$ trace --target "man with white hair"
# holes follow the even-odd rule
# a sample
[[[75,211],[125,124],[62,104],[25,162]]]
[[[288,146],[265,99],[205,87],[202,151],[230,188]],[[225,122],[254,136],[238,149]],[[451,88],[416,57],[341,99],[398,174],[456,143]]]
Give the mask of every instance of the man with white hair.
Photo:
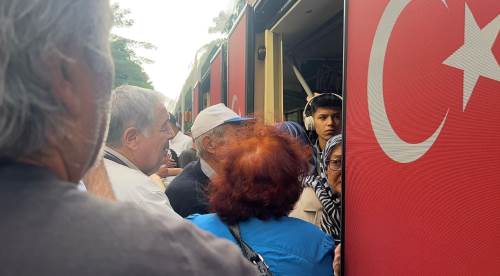
[[[224,140],[228,137],[242,131],[241,124],[251,119],[241,117],[232,110],[221,103],[209,107],[200,112],[197,116],[191,129],[196,148],[200,159],[187,165],[183,170],[170,184],[166,189],[166,193],[171,203],[174,210],[184,218],[192,214],[205,214],[209,212],[209,206],[207,194],[208,187],[210,180],[216,173],[220,166],[220,161],[219,154],[224,144]]]
[[[181,218],[172,209],[167,197],[157,184],[148,177],[159,169],[167,153],[168,142],[175,135],[169,124],[169,114],[164,104],[165,98],[161,93],[151,90],[129,85],[125,85],[116,88],[112,97],[110,126],[106,142],[105,155],[105,165],[116,200],[130,202],[148,211],[166,213]]]
[[[161,214],[152,215],[130,204],[107,201],[77,190],[76,185],[85,173],[94,163],[101,150],[109,119],[109,108],[113,70],[109,48],[109,32],[112,20],[109,2],[104,0],[1,0],[0,5],[0,242],[0,275],[254,275],[255,271],[236,247],[198,230],[190,224]]]

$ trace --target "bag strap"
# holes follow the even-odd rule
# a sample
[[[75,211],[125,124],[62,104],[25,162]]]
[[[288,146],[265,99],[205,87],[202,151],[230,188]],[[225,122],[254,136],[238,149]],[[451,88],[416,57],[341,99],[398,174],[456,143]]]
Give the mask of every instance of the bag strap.
[[[258,254],[251,249],[241,238],[240,230],[239,225],[232,225],[228,227],[230,231],[233,236],[237,241],[239,246],[242,250],[243,251],[243,255],[253,263],[256,263],[259,259],[259,258]]]
[[[246,259],[247,259],[251,262],[258,267],[260,273],[263,273],[260,275],[267,275],[272,276],[271,271],[270,273],[269,268],[265,262],[262,256],[254,251],[248,244],[241,239],[240,228],[238,224],[236,225],[229,225],[228,227],[230,232],[236,240],[237,241],[240,248],[241,248],[242,252]]]
[[[124,166],[126,167],[130,167],[128,165],[119,158],[113,154],[105,150],[104,153],[104,159],[106,159],[114,162]]]

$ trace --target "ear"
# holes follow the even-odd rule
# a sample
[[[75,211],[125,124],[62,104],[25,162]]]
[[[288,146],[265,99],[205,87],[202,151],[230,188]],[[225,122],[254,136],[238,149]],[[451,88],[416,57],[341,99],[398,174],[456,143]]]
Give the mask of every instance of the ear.
[[[135,151],[138,147],[140,138],[140,132],[137,128],[133,127],[128,127],[124,132],[122,136],[122,145]]]
[[[212,155],[216,153],[216,145],[215,141],[214,141],[209,137],[207,136],[203,138],[202,143],[204,147],[204,149]]]
[[[73,64],[67,61],[60,58],[54,58],[50,65],[51,75],[50,82],[52,90],[54,94],[54,98],[58,99],[61,103],[66,109],[69,116],[76,117],[80,115],[80,105],[79,101],[80,97],[75,94],[79,92],[75,87],[74,81],[75,68],[76,64]]]

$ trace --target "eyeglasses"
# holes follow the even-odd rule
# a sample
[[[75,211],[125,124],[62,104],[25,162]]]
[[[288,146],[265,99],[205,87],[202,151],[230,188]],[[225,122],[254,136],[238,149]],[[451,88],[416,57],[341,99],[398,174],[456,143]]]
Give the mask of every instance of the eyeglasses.
[[[326,161],[327,167],[328,169],[332,170],[337,171],[342,169],[342,159],[331,159]]]

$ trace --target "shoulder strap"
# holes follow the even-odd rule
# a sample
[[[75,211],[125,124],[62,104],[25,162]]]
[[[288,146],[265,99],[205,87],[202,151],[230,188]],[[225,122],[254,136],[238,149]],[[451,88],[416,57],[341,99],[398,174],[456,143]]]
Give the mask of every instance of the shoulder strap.
[[[104,153],[104,159],[106,159],[114,162],[127,167],[129,166],[119,158],[113,154],[105,150]]]
[[[239,225],[231,225],[230,224],[229,229],[231,233],[238,243],[239,246],[242,250],[244,256],[252,262],[254,262],[257,254],[241,239],[241,237]]]
[[[259,275],[265,275],[272,276],[271,271],[270,273],[269,268],[265,262],[262,256],[254,251],[248,244],[241,239],[241,237],[239,225],[229,225],[228,227],[230,232],[236,240],[238,244],[241,249],[244,256],[247,259],[255,265],[256,265],[258,269],[261,274]]]

